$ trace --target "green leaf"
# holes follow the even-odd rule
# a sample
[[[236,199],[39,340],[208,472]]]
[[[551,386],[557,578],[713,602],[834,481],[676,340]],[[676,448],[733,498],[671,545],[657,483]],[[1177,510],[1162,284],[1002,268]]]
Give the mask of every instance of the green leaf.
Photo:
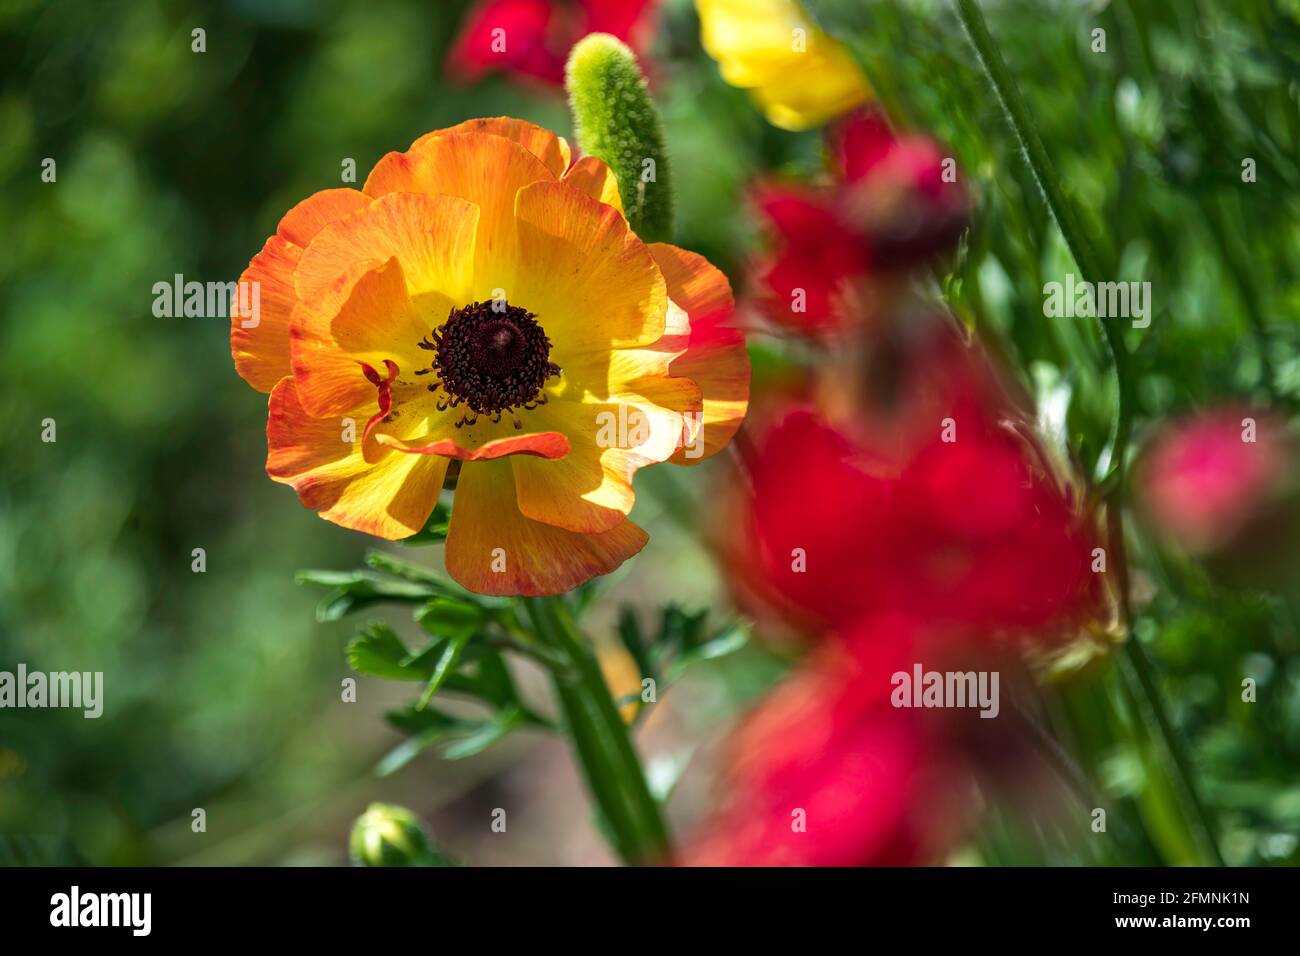
[[[384,716],[386,721],[396,729],[409,736],[416,736],[440,730],[445,731],[470,722],[454,717],[432,707],[420,709],[411,706],[386,712]]]
[[[371,676],[396,680],[422,680],[429,676],[429,670],[410,666],[411,654],[395,633],[386,624],[376,623],[370,625],[347,644],[346,654],[349,665],[356,671]]]
[[[489,615],[483,609],[472,604],[455,598],[438,597],[434,599],[416,613],[416,619],[423,629],[435,638],[453,638],[470,637],[479,632],[488,621]]]
[[[748,643],[749,635],[748,628],[737,622],[719,632],[716,636],[686,651],[672,663],[668,675],[670,681],[676,680],[688,667],[705,660],[716,659],[740,650]]]
[[[429,703],[453,672],[466,645],[470,639],[470,634],[465,634],[447,640],[443,651],[434,669],[427,686],[417,706],[419,710],[425,709]]]
[[[607,33],[590,33],[572,48],[566,68],[566,81],[578,142],[584,152],[603,160],[615,174],[625,215],[633,230],[646,241],[666,241],[672,238],[673,199],[669,166],[659,115],[633,52],[624,43]]]
[[[658,681],[660,676],[659,671],[642,635],[635,609],[629,605],[624,605],[620,608],[616,631],[621,642],[633,659],[642,675]]]
[[[519,727],[528,722],[520,707],[506,707],[484,720],[470,720],[453,717],[432,708],[395,711],[385,715],[390,723],[412,736],[387,754],[375,768],[378,776],[388,776],[400,769],[421,753],[431,747],[446,743],[441,756],[448,760],[458,760],[481,753]]]
[[[617,629],[618,636],[637,664],[642,674],[660,681],[661,677],[669,683],[675,682],[688,667],[705,660],[715,659],[738,651],[748,643],[748,625],[738,620],[732,620],[716,630],[708,627],[708,610],[690,612],[671,604],[662,609],[658,632],[648,644],[643,634],[634,610],[628,606],[621,608]]]
[[[450,519],[450,509],[440,501],[434,508],[424,528],[415,534],[400,540],[401,544],[409,546],[425,546],[444,542],[448,534]]]
[[[487,721],[481,723],[474,731],[450,744],[443,750],[442,756],[448,760],[458,760],[479,754],[507,736],[523,723],[522,712],[517,708],[510,708],[499,712]]]
[[[442,728],[435,728],[410,738],[397,746],[380,760],[375,769],[377,776],[388,776],[398,771],[425,750],[443,740],[449,731]]]
[[[485,652],[475,663],[468,673],[464,670],[457,676],[463,679],[469,692],[498,707],[519,703],[519,699],[512,679],[501,655],[495,651]]]
[[[296,580],[298,584],[312,584],[330,588],[335,592],[326,596],[317,607],[316,616],[319,622],[337,621],[348,614],[379,603],[389,602],[406,603],[422,603],[435,595],[429,588],[411,582],[396,581],[363,571],[339,572],[316,570],[304,570],[297,573]]]
[[[386,572],[404,580],[425,587],[429,596],[437,595],[472,604],[488,609],[504,609],[512,606],[514,599],[480,595],[466,590],[446,576],[434,570],[405,560],[383,551],[371,550],[366,553],[365,561],[371,568]]]

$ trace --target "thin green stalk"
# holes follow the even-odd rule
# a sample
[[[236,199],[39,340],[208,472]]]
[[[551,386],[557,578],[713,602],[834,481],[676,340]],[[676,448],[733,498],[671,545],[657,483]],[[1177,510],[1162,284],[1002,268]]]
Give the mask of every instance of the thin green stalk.
[[[1192,783],[1195,777],[1183,747],[1170,745],[1177,737],[1163,703],[1163,698],[1157,684],[1152,663],[1136,636],[1130,635],[1126,645],[1128,663],[1137,704],[1148,712],[1142,716],[1158,729],[1168,755],[1176,771],[1173,775],[1185,801],[1192,810],[1192,817],[1195,823],[1190,829],[1203,851],[1216,866],[1225,865],[1211,826],[1209,815]]]
[[[1209,816],[1197,793],[1189,760],[1169,718],[1150,662],[1132,631],[1129,571],[1123,523],[1124,468],[1131,433],[1134,384],[1130,357],[1118,316],[1098,320],[1116,381],[1117,411],[1111,443],[1110,463],[1115,477],[1107,503],[1107,532],[1112,561],[1117,573],[1121,615],[1130,635],[1125,648],[1145,708],[1159,733],[1196,824],[1192,830],[1204,836],[1211,859],[1222,865]],[[1107,275],[1072,205],[1068,200],[1027,106],[991,34],[975,0],[956,0],[957,11],[977,56],[1023,152],[1030,169],[1085,281],[1099,282]]]
[[[1231,231],[1231,223],[1223,202],[1210,198],[1202,201],[1202,207],[1210,221],[1210,231],[1238,291],[1250,329],[1254,337],[1261,368],[1261,380],[1271,402],[1277,403],[1282,393],[1276,368],[1271,358],[1271,338],[1260,294],[1244,251]]]
[[[670,839],[657,801],[650,792],[638,756],[590,646],[573,621],[568,608],[560,598],[525,599],[524,608],[535,628],[538,639],[567,664],[565,671],[552,671],[554,687],[567,730],[591,793],[601,813],[616,851],[628,864],[641,865],[667,861],[671,852]]]

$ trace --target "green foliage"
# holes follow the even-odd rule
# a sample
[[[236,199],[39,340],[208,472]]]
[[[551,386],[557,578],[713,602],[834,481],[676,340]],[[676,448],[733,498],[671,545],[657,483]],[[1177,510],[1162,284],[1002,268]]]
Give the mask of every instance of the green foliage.
[[[1150,328],[1122,330],[1133,361],[1135,436],[1139,440],[1179,411],[1243,399],[1293,414],[1300,394],[1300,304],[1293,277],[1300,273],[1300,155],[1286,145],[1300,141],[1293,82],[1300,73],[1300,24],[1293,11],[1259,0],[1221,4],[1116,3],[1056,16],[1044,5],[1018,0],[986,9],[988,29],[1024,98],[1068,200],[1111,279],[1150,280],[1156,305]],[[851,47],[892,120],[945,141],[977,199],[972,228],[944,288],[950,307],[1019,371],[1043,413],[1059,417],[1058,451],[1109,493],[1116,491],[1116,466],[1106,453],[1117,408],[1098,329],[1086,323],[1047,320],[1042,311],[1044,283],[1078,271],[950,3],[925,0],[866,5],[849,0],[804,0],[823,26]],[[1229,864],[1300,861],[1284,796],[1300,754],[1295,735],[1282,732],[1300,700],[1294,599],[1257,578],[1236,592],[1212,588],[1202,570],[1164,555],[1135,526],[1129,533],[1140,592],[1132,636],[1156,662],[1158,687],[1171,705],[1176,734],[1187,741]],[[1170,791],[1167,758],[1132,698],[1123,667],[1114,661],[1102,674],[1064,687],[1055,729],[1114,806],[1117,860],[1150,864],[1202,860],[1179,821],[1181,795]],[[1085,835],[1045,847],[1001,834],[1002,861],[1078,862]],[[1253,704],[1242,703],[1240,680],[1252,672],[1268,674],[1268,690]],[[1242,178],[1247,157],[1258,165],[1255,183]],[[1105,50],[1094,49],[1097,29],[1105,32]]]
[[[376,552],[362,571],[305,573],[303,580],[329,589],[313,624],[310,592],[292,586],[294,568],[360,565],[360,537],[319,520],[264,476],[266,398],[246,391],[231,370],[224,323],[151,317],[148,289],[177,272],[202,280],[234,279],[289,207],[315,190],[339,186],[339,161],[353,157],[360,177],[377,158],[430,130],[476,116],[517,115],[560,130],[567,114],[560,98],[494,78],[468,89],[444,84],[440,66],[467,5],[390,2],[363,5],[136,3],[121,18],[88,16],[85,1],[9,5],[0,16],[0,215],[7,233],[0,269],[0,460],[0,661],[105,671],[109,705],[97,722],[53,712],[0,711],[0,863],[341,862],[343,833],[375,760],[338,691],[346,615],[396,610],[391,625],[370,625],[348,646],[348,661],[362,676],[405,682],[411,700],[388,720],[414,757],[417,737],[445,756],[501,739],[501,727],[544,727],[521,702],[508,657],[564,666],[518,631],[514,602],[468,596],[442,575]],[[1158,307],[1150,330],[1127,333],[1137,358],[1137,437],[1178,411],[1239,397],[1293,408],[1300,385],[1300,159],[1299,44],[1294,2],[1069,4],[1013,1],[986,6],[989,24],[1099,254],[1125,277],[1151,279]],[[1061,449],[1089,475],[1102,471],[1114,405],[1094,327],[1043,319],[1042,285],[1074,267],[946,0],[802,0],[859,58],[892,118],[946,141],[977,199],[972,229],[944,289],[950,307],[1005,354],[1041,406],[1062,405]],[[1189,742],[1230,863],[1296,863],[1300,807],[1300,656],[1293,596],[1215,588],[1198,569],[1168,560],[1133,530],[1143,592],[1135,635],[1153,654],[1178,732]],[[815,176],[823,167],[821,136],[775,131],[701,50],[691,3],[665,3],[651,57],[662,130],[638,134],[677,157],[673,211],[664,154],[653,191],[639,193],[640,164],[618,180],[646,238],[673,238],[724,268],[742,299],[761,233],[745,198],[759,176]],[[1160,757],[1139,739],[1116,673],[1069,685],[1053,708],[1052,727],[1114,806],[1110,862],[1155,864],[1187,853],[1153,784]],[[569,599],[580,612],[601,592],[643,608],[619,629],[643,672],[671,679],[726,629],[651,610],[685,592],[692,608],[726,600],[695,573],[708,559],[662,515],[695,513],[708,482],[680,483],[655,499],[656,468],[638,479],[640,523],[654,531],[634,584],[592,584]],[[700,736],[732,717],[779,674],[781,664],[753,645],[699,674],[699,702],[683,717]],[[1095,861],[1089,834],[1041,840],[1010,816],[994,822],[981,848],[1004,863]],[[779,383],[806,357],[783,341],[754,337],[757,391]],[[466,781],[464,764],[414,765],[426,819]],[[653,119],[636,67],[608,51],[610,76]],[[435,557],[448,529],[442,507],[410,544]],[[229,839],[195,840],[187,810],[204,805]],[[415,709],[455,637],[470,635],[424,710]],[[642,146],[589,146],[584,128],[578,143],[610,161],[654,155]],[[575,112],[601,117],[621,103],[594,95]],[[209,53],[189,53],[188,30],[207,26]],[[42,418],[58,420],[58,443],[37,443]],[[1240,183],[1242,157],[1258,161],[1258,183]],[[207,573],[190,572],[190,548],[207,549]],[[39,181],[44,158],[58,160],[58,185]],[[1258,702],[1241,701],[1242,677],[1258,679]],[[1093,28],[1107,30],[1106,54],[1088,49]]]
[[[645,675],[671,685],[693,664],[731,654],[745,647],[749,638],[748,626],[741,621],[733,620],[718,626],[710,626],[708,610],[688,612],[673,603],[661,608],[657,629],[648,634],[643,633],[635,610],[626,605],[620,609],[617,628],[618,637]]]
[[[409,738],[380,760],[375,770],[381,777],[395,773],[424,751],[436,747],[446,761],[477,755],[521,727],[550,728],[550,723],[523,705],[499,648],[515,639],[511,634],[520,630],[514,602],[469,594],[437,572],[374,550],[367,555],[367,563],[385,572],[302,572],[299,581],[329,587],[333,592],[322,601],[321,612],[328,621],[382,603],[418,605],[412,615],[429,640],[413,652],[389,625],[378,621],[368,624],[346,646],[348,665],[365,676],[389,680],[422,682],[426,685],[417,701],[409,707],[386,714],[389,723]],[[483,719],[449,714],[428,705],[443,692],[472,700],[489,712]]]
[[[604,161],[616,175],[622,204],[631,227],[648,242],[672,239],[673,195],[669,164],[660,117],[632,51],[622,42],[607,34],[590,34],[573,47],[566,69],[566,82],[579,145],[583,151]]]
[[[402,544],[410,546],[420,546],[440,543],[445,541],[449,530],[450,510],[444,502],[439,502],[434,508],[425,526],[421,531],[402,540]]]

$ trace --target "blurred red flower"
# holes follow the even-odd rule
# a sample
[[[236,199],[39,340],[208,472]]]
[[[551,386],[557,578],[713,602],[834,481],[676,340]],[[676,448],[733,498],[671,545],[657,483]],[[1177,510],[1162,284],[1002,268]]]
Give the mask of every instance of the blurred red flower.
[[[882,615],[853,628],[839,641],[823,645],[754,710],[728,742],[723,779],[728,796],[715,816],[703,823],[679,855],[679,863],[690,866],[839,866],[919,864],[938,861],[970,819],[969,775],[960,751],[951,746],[959,737],[945,732],[943,725],[954,718],[950,712],[894,708],[890,702],[892,673],[910,670],[920,651],[916,623],[900,615]]]
[[[983,374],[952,363],[950,356],[943,388],[903,409],[894,419],[907,425],[911,435],[889,434],[866,412],[852,431],[832,425],[810,407],[794,408],[761,439],[751,465],[752,495],[736,568],[744,587],[774,596],[777,602],[821,627],[840,628],[867,614],[894,611],[914,614],[927,621],[1023,632],[1067,624],[1095,610],[1101,591],[1099,576],[1092,572],[1094,540],[1087,524],[1026,438],[1012,429],[1000,406],[977,386]]]
[[[637,49],[644,45],[656,0],[479,0],[468,14],[447,61],[452,74],[467,83],[497,69],[558,86],[564,83],[564,66],[572,45],[591,32],[610,33]]]
[[[838,326],[841,298],[851,282],[867,275],[912,267],[952,248],[967,223],[967,192],[956,182],[955,165],[931,139],[915,135],[895,136],[879,112],[858,111],[830,129],[829,138],[835,181],[827,187],[767,182],[756,189],[755,200],[775,239],[774,250],[760,264],[757,277],[767,292],[768,315],[775,321],[809,333]]]

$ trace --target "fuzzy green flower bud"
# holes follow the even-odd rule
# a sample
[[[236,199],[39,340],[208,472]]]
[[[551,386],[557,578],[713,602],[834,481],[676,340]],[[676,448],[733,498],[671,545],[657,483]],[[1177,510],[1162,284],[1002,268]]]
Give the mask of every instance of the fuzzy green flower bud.
[[[350,854],[354,865],[377,867],[428,866],[444,866],[449,864],[432,846],[424,829],[415,815],[408,809],[392,804],[372,803],[354,824],[350,839]]]
[[[566,67],[566,83],[579,145],[583,151],[604,161],[615,174],[624,211],[633,230],[646,242],[671,239],[673,203],[669,166],[660,119],[634,54],[622,41],[608,34],[596,33],[586,36],[572,48]]]

